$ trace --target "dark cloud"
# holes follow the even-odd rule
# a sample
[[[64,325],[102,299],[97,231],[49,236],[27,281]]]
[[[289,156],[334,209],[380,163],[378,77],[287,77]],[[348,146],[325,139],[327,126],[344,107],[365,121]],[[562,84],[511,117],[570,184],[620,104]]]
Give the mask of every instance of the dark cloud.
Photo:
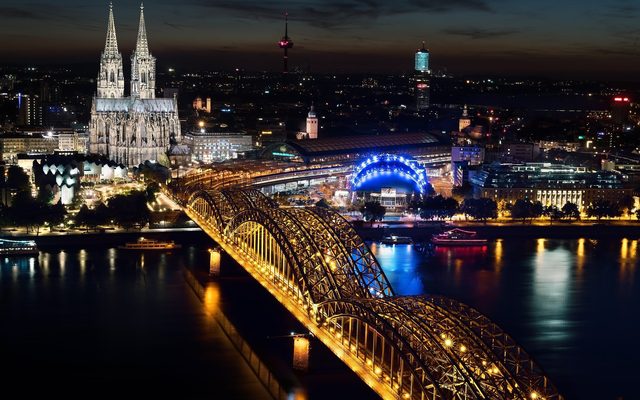
[[[12,7],[0,7],[0,19],[26,19],[39,20],[51,18],[48,15],[36,12],[32,10],[26,8]]]
[[[183,30],[187,28],[189,28],[192,26],[185,24],[181,24],[165,21],[164,20],[164,25],[165,25],[174,29],[179,30]]]
[[[637,4],[633,4],[633,3],[627,0],[623,0],[609,5],[602,15],[606,17],[618,19],[634,19],[638,17],[638,12],[640,9]]]
[[[443,33],[451,35],[467,37],[467,38],[475,40],[482,39],[487,39],[499,37],[510,36],[519,33],[519,31],[514,29],[500,30],[483,29],[475,28],[451,28],[443,30]]]
[[[217,10],[223,10],[239,18],[252,19],[281,19],[284,11],[288,12],[292,20],[301,21],[317,27],[329,29],[362,25],[382,17],[414,13],[441,13],[459,10],[467,10],[485,12],[492,12],[492,7],[484,0],[407,0],[394,2],[383,0],[336,0],[324,2],[308,1],[293,1],[284,5],[280,2],[270,1],[242,1],[196,0],[195,4]]]

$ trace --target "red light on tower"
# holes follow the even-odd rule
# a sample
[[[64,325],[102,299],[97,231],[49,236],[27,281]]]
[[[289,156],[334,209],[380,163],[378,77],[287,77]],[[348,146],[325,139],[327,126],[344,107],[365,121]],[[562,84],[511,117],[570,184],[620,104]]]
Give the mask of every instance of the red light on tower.
[[[618,102],[618,103],[622,102],[626,103],[630,102],[630,98],[628,97],[619,97],[619,96],[614,98],[614,102]]]
[[[285,13],[285,34],[278,43],[279,48],[284,49],[283,66],[283,73],[288,73],[288,49],[292,48],[294,44],[288,36],[288,13]]]

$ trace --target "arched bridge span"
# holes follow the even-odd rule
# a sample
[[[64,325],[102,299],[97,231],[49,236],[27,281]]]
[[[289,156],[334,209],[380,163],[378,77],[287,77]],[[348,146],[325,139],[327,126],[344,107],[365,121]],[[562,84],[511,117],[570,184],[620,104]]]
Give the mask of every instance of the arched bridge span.
[[[375,391],[385,399],[490,399],[553,400],[562,399],[554,386],[526,352],[495,324],[476,310],[454,300],[437,296],[396,296],[377,260],[350,224],[337,212],[323,208],[281,208],[257,190],[215,190],[194,192],[184,205],[187,213],[196,222],[318,338],[324,343]]]

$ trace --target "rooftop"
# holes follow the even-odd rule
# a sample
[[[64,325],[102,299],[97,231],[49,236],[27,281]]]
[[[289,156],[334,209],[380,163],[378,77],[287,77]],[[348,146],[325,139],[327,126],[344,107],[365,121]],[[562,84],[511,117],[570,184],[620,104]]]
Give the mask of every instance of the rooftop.
[[[382,135],[374,135],[352,136],[332,138],[324,138],[305,140],[287,141],[287,143],[296,149],[303,155],[318,155],[330,153],[368,151],[374,149],[381,152],[388,150],[394,150],[405,147],[426,147],[440,144],[440,142],[435,136],[425,133],[390,133]]]

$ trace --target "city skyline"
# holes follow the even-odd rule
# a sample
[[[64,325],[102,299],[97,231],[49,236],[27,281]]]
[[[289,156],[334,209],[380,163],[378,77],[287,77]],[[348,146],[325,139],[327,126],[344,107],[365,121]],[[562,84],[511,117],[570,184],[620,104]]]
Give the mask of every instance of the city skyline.
[[[281,66],[281,52],[276,45],[284,30],[283,12],[289,12],[291,38],[297,43],[290,56],[291,68],[308,68],[314,72],[380,72],[399,73],[411,70],[413,53],[425,40],[432,53],[432,69],[449,71],[455,74],[474,74],[638,80],[636,71],[640,68],[640,30],[635,25],[640,17],[640,7],[627,0],[614,0],[587,4],[571,1],[560,4],[550,2],[471,0],[441,1],[419,0],[395,2],[392,6],[382,1],[340,1],[326,4],[320,1],[272,2],[243,2],[192,0],[184,4],[159,0],[144,2],[148,28],[154,51],[163,62],[160,67],[263,70],[278,71]],[[87,1],[65,0],[54,4],[7,2],[0,8],[0,33],[5,39],[0,46],[5,62],[13,64],[32,63],[40,64],[92,62],[103,47],[109,2],[103,1]],[[113,2],[121,52],[129,54],[136,37],[138,3]]]

